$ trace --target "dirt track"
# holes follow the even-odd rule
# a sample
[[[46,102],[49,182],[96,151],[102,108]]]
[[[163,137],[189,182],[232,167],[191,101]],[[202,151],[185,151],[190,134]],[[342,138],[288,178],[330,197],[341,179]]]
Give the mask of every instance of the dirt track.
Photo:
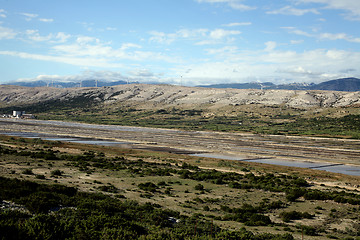
[[[51,134],[62,136],[83,137],[112,140],[130,142],[133,148],[143,148],[166,151],[180,152],[211,152],[225,154],[234,154],[248,158],[255,158],[266,157],[307,161],[313,161],[360,165],[360,140],[335,139],[269,135],[261,135],[234,133],[204,132],[161,129],[115,126],[95,125],[75,123],[68,123],[56,121],[44,121],[12,119],[0,119],[0,131],[5,132],[31,132]]]

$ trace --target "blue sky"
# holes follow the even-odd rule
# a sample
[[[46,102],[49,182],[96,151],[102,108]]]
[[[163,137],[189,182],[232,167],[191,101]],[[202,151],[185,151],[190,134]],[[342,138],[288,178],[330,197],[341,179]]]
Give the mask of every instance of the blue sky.
[[[254,82],[253,81],[281,83],[304,82],[319,82],[342,77],[360,77],[360,0],[178,0],[75,0],[0,0],[0,82],[46,80],[78,81],[89,79],[138,81],[144,83],[157,82],[192,86],[202,84]]]

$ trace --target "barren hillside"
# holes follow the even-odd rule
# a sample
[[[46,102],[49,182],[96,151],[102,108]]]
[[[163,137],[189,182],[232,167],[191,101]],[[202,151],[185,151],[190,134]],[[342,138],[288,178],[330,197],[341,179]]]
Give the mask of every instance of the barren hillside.
[[[260,104],[269,106],[276,105],[280,105],[297,108],[326,107],[338,107],[356,105],[360,103],[360,92],[319,91],[274,90],[232,89],[218,89],[164,85],[129,84],[131,85],[120,85],[112,87],[90,88],[71,88],[65,89],[41,87],[39,88],[32,88],[16,86],[0,86],[0,102],[3,107],[12,105],[36,103],[56,100],[65,101],[77,98],[83,98],[106,103],[120,102],[124,103],[148,106],[158,106],[167,107],[183,105],[211,105],[217,107],[228,105],[237,105]]]

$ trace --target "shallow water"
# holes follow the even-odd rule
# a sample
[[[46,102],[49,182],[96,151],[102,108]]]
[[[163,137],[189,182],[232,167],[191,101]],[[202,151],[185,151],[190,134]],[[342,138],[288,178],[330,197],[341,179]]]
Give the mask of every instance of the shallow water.
[[[122,144],[129,144],[128,142],[110,141],[106,140],[92,139],[83,138],[71,137],[62,137],[52,136],[45,134],[41,134],[25,132],[4,132],[3,134],[10,136],[14,136],[26,138],[39,138],[43,140],[54,141],[58,141],[71,142],[85,144],[95,145],[110,146],[114,146]]]
[[[203,157],[219,159],[230,160],[236,160],[240,161],[246,159],[239,156],[234,156],[226,155],[211,153],[197,153],[195,154],[188,154],[191,156]]]
[[[360,167],[353,166],[347,165],[338,165],[340,166],[324,167],[317,170],[323,170],[331,172],[346,174],[347,175],[360,176]]]
[[[300,161],[295,161],[282,159],[268,158],[251,159],[247,159],[243,157],[234,155],[225,155],[213,153],[203,153],[199,154],[190,154],[193,156],[212,158],[219,159],[229,160],[242,161],[254,162],[274,165],[278,165],[292,167],[309,168],[313,169],[326,171],[335,173],[339,173],[356,176],[360,176],[360,167],[356,166],[348,165],[335,165],[332,163],[322,162]]]
[[[317,170],[321,170],[330,172],[346,174],[347,175],[360,176],[360,167],[356,166],[348,165],[340,165],[330,166],[334,163],[321,162],[299,161],[294,161],[282,159],[268,158],[248,159],[244,156],[238,155],[229,155],[214,153],[200,153],[196,154],[188,154],[194,156],[212,158],[228,160],[256,162],[261,163],[293,167],[308,168],[316,168]],[[82,138],[72,137],[68,137],[52,135],[41,134],[28,132],[2,132],[2,134],[10,136],[14,136],[26,138],[39,138],[44,140],[55,141],[73,142],[78,143],[95,145],[110,146],[115,146],[123,144],[133,144],[129,142],[112,141],[97,139]],[[96,128],[117,129],[121,128],[122,130],[127,129],[127,131],[138,131],[142,128],[131,127],[115,126],[110,126],[96,125]],[[71,123],[57,122],[61,125],[76,126],[80,125],[77,123]],[[154,132],[169,131],[178,131],[176,130],[154,129]],[[92,125],[88,125],[88,127],[95,127]],[[81,124],[82,127],[88,124]]]
[[[112,146],[124,144],[130,144],[126,142],[109,141],[101,140],[73,140],[68,142],[72,142],[84,144],[96,145],[107,146]]]
[[[326,166],[332,164],[330,163],[319,163],[304,161],[296,161],[280,159],[257,159],[255,160],[251,160],[251,162],[255,162],[269,164],[279,165],[292,167],[311,168],[315,168],[321,166]]]

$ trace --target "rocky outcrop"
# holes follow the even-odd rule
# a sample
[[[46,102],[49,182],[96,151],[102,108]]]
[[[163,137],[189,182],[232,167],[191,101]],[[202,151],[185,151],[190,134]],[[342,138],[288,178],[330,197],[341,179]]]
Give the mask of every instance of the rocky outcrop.
[[[92,88],[69,88],[65,89],[46,87],[33,88],[16,86],[0,85],[0,102],[2,106],[8,106],[20,104],[32,104],[47,101],[67,101],[76,98],[87,98],[92,101],[101,102],[105,104],[114,103],[123,103],[163,107],[167,107],[183,105],[211,105],[215,106],[259,104],[271,106],[274,105],[283,105],[296,108],[327,107],[340,107],[360,104],[360,92],[348,92],[313,90],[269,90],[247,89],[222,89],[165,85],[128,84],[110,87]]]

